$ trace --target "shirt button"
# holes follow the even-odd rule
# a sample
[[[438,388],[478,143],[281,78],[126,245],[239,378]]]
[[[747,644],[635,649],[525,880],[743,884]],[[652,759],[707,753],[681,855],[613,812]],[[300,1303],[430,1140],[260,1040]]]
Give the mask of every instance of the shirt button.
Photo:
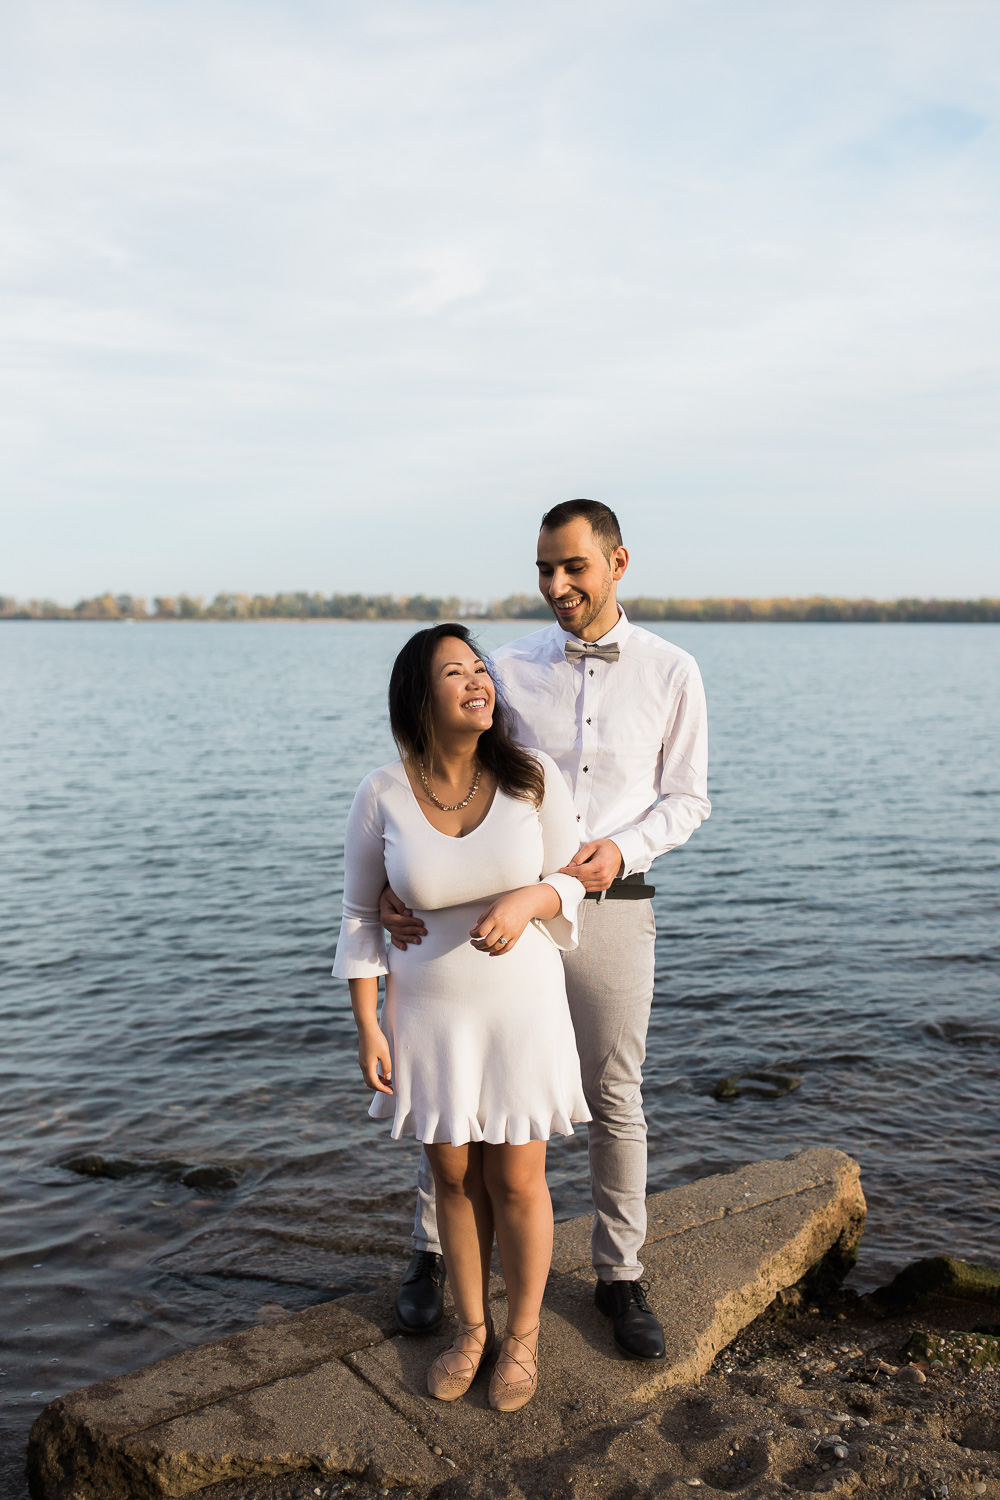
[[[594,669],[589,669],[589,675],[593,676],[594,674]]]
[[[591,718],[587,717],[586,722],[589,726],[592,722]]]
[[[576,820],[579,821],[581,820],[581,815],[576,815]]]
[[[585,773],[589,770],[588,766],[584,765],[582,769]]]

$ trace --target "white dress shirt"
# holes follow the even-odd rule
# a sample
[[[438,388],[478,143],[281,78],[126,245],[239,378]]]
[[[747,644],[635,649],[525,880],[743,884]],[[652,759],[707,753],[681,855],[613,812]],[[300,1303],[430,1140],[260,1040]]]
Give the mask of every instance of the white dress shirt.
[[[577,640],[556,623],[497,649],[490,658],[493,675],[515,717],[517,737],[527,746],[540,748],[555,761],[571,791],[582,844],[600,838],[611,838],[622,852],[624,875],[648,871],[655,858],[684,843],[712,810],[707,795],[707,712],[701,675],[692,656],[644,629],[630,625],[623,610],[616,625],[597,644],[618,643],[619,660],[566,660],[565,643]]]

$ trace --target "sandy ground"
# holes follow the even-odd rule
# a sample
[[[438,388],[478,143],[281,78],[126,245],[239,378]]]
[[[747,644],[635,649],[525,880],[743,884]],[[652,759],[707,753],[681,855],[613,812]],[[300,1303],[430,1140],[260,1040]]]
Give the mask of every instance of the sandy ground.
[[[699,1385],[674,1388],[625,1418],[613,1420],[566,1397],[561,1445],[530,1466],[493,1464],[489,1472],[461,1473],[442,1460],[441,1482],[431,1493],[439,1500],[563,1500],[584,1496],[602,1500],[631,1500],[716,1494],[761,1498],[803,1493],[829,1493],[857,1497],[932,1497],[936,1500],[1000,1499],[1000,1365],[963,1368],[960,1361],[970,1344],[955,1343],[955,1367],[934,1367],[926,1360],[911,1369],[899,1357],[913,1332],[963,1333],[991,1325],[999,1310],[959,1303],[927,1313],[885,1317],[871,1301],[847,1295],[820,1307],[773,1306],[722,1353]],[[315,1475],[214,1487],[201,1500],[362,1500],[387,1495],[360,1477]],[[532,1423],[531,1406],[500,1420]],[[395,1500],[418,1500],[418,1491],[395,1490]]]

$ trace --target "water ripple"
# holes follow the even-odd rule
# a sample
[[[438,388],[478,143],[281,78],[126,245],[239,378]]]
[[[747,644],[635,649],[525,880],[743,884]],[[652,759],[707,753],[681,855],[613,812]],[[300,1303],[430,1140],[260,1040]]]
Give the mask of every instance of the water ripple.
[[[366,1118],[346,991],[328,979],[339,904],[343,819],[359,778],[393,754],[383,706],[388,665],[411,626],[335,624],[312,628],[7,624],[0,629],[2,839],[6,857],[0,877],[0,1019],[6,1043],[0,1069],[0,1276],[11,1323],[0,1434],[0,1490],[18,1495],[24,1433],[38,1406],[60,1392],[253,1322],[265,1303],[292,1309],[370,1283],[405,1255],[416,1155]],[[688,625],[662,629],[701,660],[712,709],[715,811],[707,826],[656,868],[658,940],[646,1083],[652,1189],[823,1140],[860,1159],[871,1212],[858,1280],[871,1284],[911,1257],[948,1250],[996,1265],[1000,1164],[997,948],[1000,628]],[[582,1134],[551,1150],[553,1200],[563,1216],[586,1209],[586,1143]],[[711,1097],[719,1077],[759,1070],[799,1074],[802,1086],[781,1099]],[[488,644],[518,633],[499,625],[483,632]]]

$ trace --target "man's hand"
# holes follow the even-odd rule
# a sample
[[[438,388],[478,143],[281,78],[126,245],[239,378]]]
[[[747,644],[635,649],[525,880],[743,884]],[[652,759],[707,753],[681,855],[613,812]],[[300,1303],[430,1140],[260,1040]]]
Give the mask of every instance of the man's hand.
[[[569,865],[563,867],[561,872],[572,876],[581,881],[587,891],[603,891],[608,889],[615,878],[621,874],[624,868],[623,856],[612,839],[601,839],[583,845]]]
[[[427,934],[426,925],[419,919],[415,919],[411,910],[406,907],[387,883],[380,896],[379,911],[383,925],[390,935],[392,945],[405,952],[409,943],[419,946],[422,936]]]

